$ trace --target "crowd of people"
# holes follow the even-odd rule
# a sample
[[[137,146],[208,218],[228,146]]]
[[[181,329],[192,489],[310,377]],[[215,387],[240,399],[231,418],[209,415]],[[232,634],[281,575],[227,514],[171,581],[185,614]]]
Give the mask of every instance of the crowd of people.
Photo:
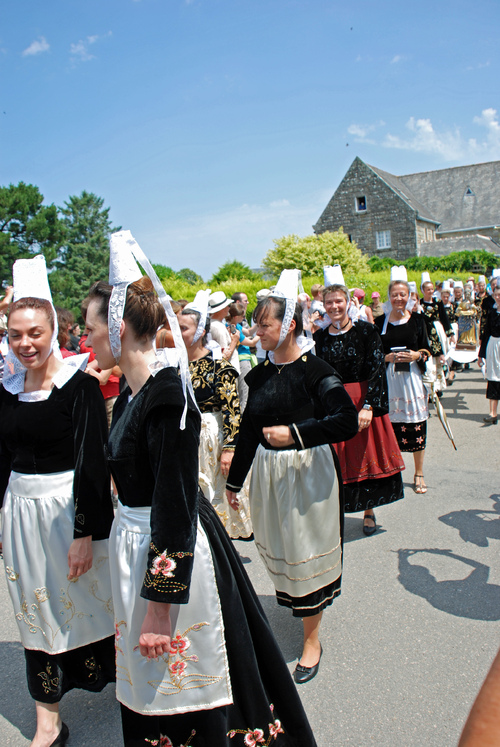
[[[129,231],[112,235],[109,282],[95,283],[82,303],[84,334],[69,311],[54,308],[43,256],[15,262],[12,285],[0,302],[0,492],[3,498],[2,537],[7,582],[25,654],[29,694],[35,700],[37,724],[31,747],[65,746],[70,732],[58,709],[63,695],[74,687],[98,692],[115,681],[126,747],[180,743],[186,746],[272,744],[307,747],[316,743],[293,681],[232,540],[253,540],[276,591],[277,602],[303,621],[303,645],[292,678],[302,685],[317,676],[323,651],[319,634],[323,613],[341,592],[344,513],[363,512],[363,533],[369,537],[378,531],[374,509],[404,498],[402,451],[414,454],[414,492],[427,493],[423,469],[430,404],[475,360],[484,368],[490,411],[484,422],[496,425],[500,375],[500,269],[487,279],[433,283],[424,272],[419,294],[403,267],[393,267],[385,303],[375,290],[368,305],[364,289],[348,288],[340,266],[324,267],[324,283],[304,294],[298,269],[285,270],[274,287],[260,289],[251,316],[247,294],[199,291],[193,301],[170,299]]]

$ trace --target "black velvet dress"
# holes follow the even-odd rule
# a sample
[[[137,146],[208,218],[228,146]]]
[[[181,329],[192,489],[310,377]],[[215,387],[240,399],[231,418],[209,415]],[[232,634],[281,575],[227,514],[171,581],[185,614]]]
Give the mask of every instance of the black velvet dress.
[[[486,398],[494,400],[500,400],[500,367],[499,363],[500,343],[500,314],[494,307],[495,301],[491,296],[493,303],[487,306],[487,308],[479,353],[479,357],[486,360],[486,377],[488,382],[487,387]]]
[[[337,457],[330,444],[351,439],[357,433],[357,412],[335,371],[326,363],[311,353],[306,353],[290,364],[276,365],[268,359],[248,373],[249,398],[242,419],[239,438],[228,478],[228,488],[236,492],[240,490],[253,462],[250,489],[250,506],[256,546],[275,586],[278,604],[292,608],[294,616],[303,617],[316,614],[329,605],[340,592],[341,585],[343,516],[342,479]],[[263,435],[263,427],[289,425],[294,444],[280,449],[274,448]]]
[[[166,368],[149,379],[130,402],[128,389],[121,394],[115,407],[109,445],[111,469],[118,488],[120,502],[128,512],[151,508],[149,552],[142,568],[136,569],[142,579],[141,598],[181,606],[204,605],[205,595],[195,599],[191,593],[196,561],[195,552],[198,519],[208,543],[221,612],[233,702],[224,706],[170,712],[173,695],[165,689],[164,710],[148,716],[143,710],[121,706],[124,740],[127,747],[156,744],[188,745],[192,747],[245,747],[254,732],[261,736],[261,743],[298,747],[312,747],[316,744],[294,684],[259,602],[230,539],[212,507],[198,490],[198,454],[200,415],[193,405],[189,405],[185,431],[179,428],[184,401],[179,377],[172,368]],[[165,677],[176,668],[175,653],[182,635],[170,655],[163,657]],[[200,662],[192,656],[184,660],[187,673]],[[204,687],[202,697],[210,703],[210,687]],[[117,657],[122,642],[117,621]],[[192,630],[183,640],[195,640]],[[178,678],[179,690],[187,683]],[[119,504],[116,526],[121,509]]]
[[[393,502],[405,497],[401,473],[404,463],[388,416],[389,412],[386,367],[381,339],[376,327],[370,323],[358,320],[345,334],[330,334],[329,328],[315,332],[316,354],[331,365],[340,376],[348,393],[359,412],[365,404],[371,406],[373,417],[369,428],[359,431],[353,439],[334,445],[340,460],[344,486],[344,509],[346,513],[362,511]]]
[[[28,475],[37,475],[50,487],[52,476],[73,470],[74,528],[60,537],[48,527],[49,537],[63,543],[66,553],[73,538],[89,536],[98,541],[108,538],[113,516],[105,448],[107,429],[104,402],[96,379],[77,370],[62,387],[54,386],[48,399],[36,402],[24,402],[0,386],[0,500],[3,500],[11,472]],[[25,647],[28,685],[31,696],[39,702],[56,703],[69,689],[78,688],[99,692],[107,683],[115,680],[114,637],[109,637],[59,653],[51,654],[41,649]],[[43,616],[43,605],[50,602],[39,593],[45,590],[39,588],[34,591],[36,599],[28,603],[31,615],[17,616],[20,629],[31,620],[37,627],[39,611]],[[51,557],[38,558],[38,564],[46,563],[46,581],[43,586],[51,587]],[[31,590],[30,579],[22,576],[20,581],[26,594]],[[29,560],[32,547],[16,548],[17,555],[24,552]],[[8,578],[11,582],[18,569],[6,568]],[[62,619],[69,608],[66,603],[66,609],[61,611]],[[16,543],[17,531],[11,542]],[[58,598],[49,601],[57,605]],[[113,622],[110,615],[110,629]]]

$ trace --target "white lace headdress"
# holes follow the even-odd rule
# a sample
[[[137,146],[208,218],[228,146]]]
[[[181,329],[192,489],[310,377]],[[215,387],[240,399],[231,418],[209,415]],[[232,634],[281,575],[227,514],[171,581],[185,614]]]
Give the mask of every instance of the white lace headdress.
[[[333,285],[341,285],[347,287],[344,279],[342,269],[340,263],[335,265],[331,266],[330,265],[324,266],[324,283],[325,287],[329,287]]]
[[[393,266],[391,269],[390,281],[392,282],[397,281],[408,282],[407,271],[404,265],[399,266]]]
[[[298,295],[303,289],[301,278],[301,271],[297,269],[284,269],[281,274],[277,284],[273,290],[268,296],[286,300],[285,314],[282,323],[279,340],[275,349],[279,348],[285,339],[289,331],[294,314]]]
[[[211,293],[211,289],[206,289],[198,291],[193,301],[185,306],[184,310],[194,311],[200,314],[200,318],[198,324],[193,340],[193,344],[199,340],[204,335],[208,312],[208,299]]]
[[[54,322],[54,327],[51,340],[51,350],[57,359],[62,360],[58,342],[58,330],[57,315],[53,303],[49,284],[45,259],[44,255],[37,255],[33,258],[16,260],[13,266],[13,285],[14,289],[13,300],[15,302],[23,298],[31,297],[46,300],[51,304]],[[26,369],[10,349],[5,361],[3,381],[4,388],[11,393],[23,392]]]
[[[187,411],[187,391],[191,392],[192,400],[196,404],[191,382],[186,348],[184,344],[177,317],[173,310],[168,296],[150,262],[128,229],[112,234],[110,241],[110,269],[109,282],[113,287],[109,306],[108,319],[110,346],[118,364],[121,353],[120,329],[125,305],[127,288],[130,283],[138,280],[143,276],[136,262],[142,266],[151,280],[166,313],[173,336],[176,349],[179,355],[179,367],[185,401],[180,427],[184,430]]]

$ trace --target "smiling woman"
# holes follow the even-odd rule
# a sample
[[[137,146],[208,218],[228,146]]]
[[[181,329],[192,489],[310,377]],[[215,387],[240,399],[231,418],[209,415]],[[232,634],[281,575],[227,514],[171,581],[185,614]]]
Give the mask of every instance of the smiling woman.
[[[107,563],[107,539],[112,519],[112,508],[104,446],[107,430],[102,397],[96,380],[79,371],[77,355],[63,362],[58,355],[56,318],[51,301],[43,258],[18,261],[14,267],[14,291],[16,299],[9,314],[8,329],[11,349],[0,395],[0,495],[5,495],[3,506],[3,545],[8,586],[25,652],[29,692],[36,702],[37,728],[32,746],[65,745],[69,732],[59,715],[59,702],[65,693],[75,687],[99,691],[114,678],[114,647],[110,581]],[[37,290],[44,298],[23,295],[24,276],[39,275],[38,283],[31,283],[30,291]]]

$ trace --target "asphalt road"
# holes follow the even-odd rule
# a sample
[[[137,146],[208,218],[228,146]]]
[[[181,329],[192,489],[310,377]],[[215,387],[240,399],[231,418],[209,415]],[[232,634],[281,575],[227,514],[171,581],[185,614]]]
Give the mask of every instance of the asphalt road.
[[[362,534],[362,515],[347,515],[342,595],[325,614],[322,629],[323,657],[317,678],[299,689],[320,747],[455,747],[467,714],[500,644],[500,487],[498,483],[500,426],[483,426],[482,417],[488,412],[483,379],[476,368],[458,375],[456,384],[446,392],[442,400],[453,428],[458,451],[454,451],[435,415],[430,420],[424,471],[429,490],[424,496],[412,491],[413,457],[406,454],[406,499],[377,511],[378,532],[368,539]],[[29,746],[35,723],[34,707],[25,685],[24,658],[2,573],[0,583],[0,745]],[[122,744],[118,709],[112,685],[98,696],[75,690],[63,698],[62,713],[71,730],[69,747],[118,747]],[[238,549],[267,613],[285,657],[293,670],[301,648],[301,623],[275,604],[273,590],[252,544],[239,542]]]

